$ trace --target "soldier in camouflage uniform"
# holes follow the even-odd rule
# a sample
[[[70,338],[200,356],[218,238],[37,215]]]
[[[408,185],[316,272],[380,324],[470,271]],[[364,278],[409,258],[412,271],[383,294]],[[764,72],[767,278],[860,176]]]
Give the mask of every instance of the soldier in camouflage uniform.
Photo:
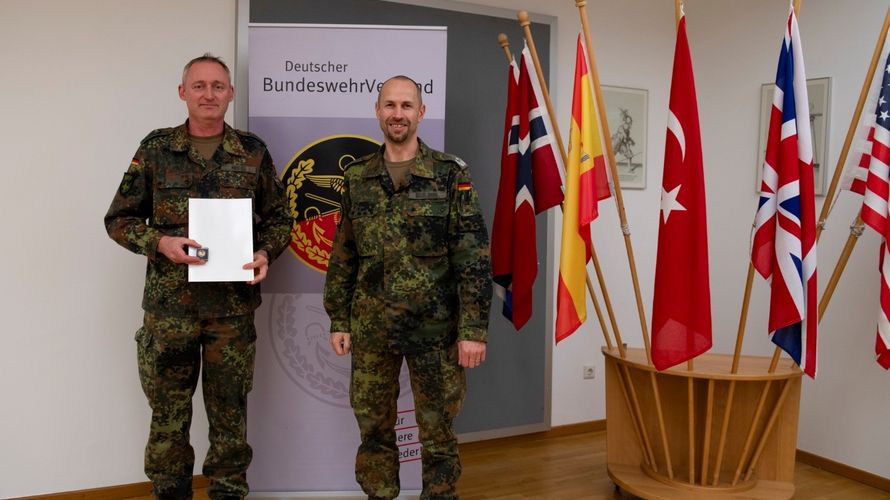
[[[256,334],[252,317],[261,300],[258,283],[266,277],[269,263],[283,251],[290,240],[291,219],[286,208],[283,188],[265,144],[255,135],[233,129],[223,119],[233,95],[229,70],[220,59],[207,54],[186,64],[178,94],[187,103],[188,119],[184,125],[152,131],[141,143],[104,218],[109,237],[132,252],[148,256],[143,300],[144,322],[136,334],[139,376],[153,414],[145,454],[145,471],[153,485],[153,497],[161,499],[190,499],[195,455],[188,439],[192,415],[192,398],[201,370],[205,406],[208,417],[210,446],[202,471],[211,480],[208,492],[211,498],[242,498],[249,492],[245,474],[253,453],[246,440],[246,400],[252,384]],[[187,254],[184,247],[200,247],[199,243],[188,238],[188,198],[252,198],[255,252],[252,261],[243,267],[255,271],[251,282],[189,283],[187,265],[201,265],[205,261]]]
[[[461,409],[466,385],[464,370],[484,362],[491,293],[488,237],[467,166],[460,158],[430,149],[416,137],[416,128],[425,113],[419,90],[413,80],[399,75],[388,80],[381,89],[375,109],[386,141],[380,150],[351,164],[345,172],[346,189],[342,199],[342,217],[336,233],[325,286],[325,307],[331,319],[331,343],[337,355],[352,352],[350,399],[362,437],[356,460],[356,479],[370,498],[392,499],[399,494],[399,456],[395,431],[400,369],[404,358],[408,365],[422,447],[422,499],[457,499],[456,484],[461,471],[452,422]]]

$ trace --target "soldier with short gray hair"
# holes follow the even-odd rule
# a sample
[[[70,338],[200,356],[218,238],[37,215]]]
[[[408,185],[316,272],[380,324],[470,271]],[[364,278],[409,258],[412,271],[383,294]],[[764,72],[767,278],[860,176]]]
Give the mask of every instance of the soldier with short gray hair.
[[[192,399],[200,373],[209,427],[210,446],[203,465],[203,474],[210,479],[208,493],[211,499],[241,499],[249,493],[245,474],[253,454],[247,442],[246,415],[247,397],[252,385],[256,335],[253,315],[261,300],[259,284],[267,275],[270,262],[288,246],[292,221],[285,203],[284,190],[265,144],[251,133],[233,129],[223,119],[234,94],[229,71],[220,59],[207,53],[187,63],[177,92],[188,108],[188,118],[183,125],[152,131],[141,143],[122,180],[104,220],[109,237],[132,252],[147,255],[147,264],[143,300],[144,320],[136,335],[139,376],[152,413],[149,437],[145,452],[145,472],[151,481],[153,498],[176,500],[190,498],[195,455],[189,439],[192,414]],[[252,261],[242,267],[254,271],[250,282],[188,282],[188,265],[204,265],[202,257],[187,254],[188,247],[200,248],[200,243],[188,238],[188,198],[251,198],[254,224],[254,252]]]

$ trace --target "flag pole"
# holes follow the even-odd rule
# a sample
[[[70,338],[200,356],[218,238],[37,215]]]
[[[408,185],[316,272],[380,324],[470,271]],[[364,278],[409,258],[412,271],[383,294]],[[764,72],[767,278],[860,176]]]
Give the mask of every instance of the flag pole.
[[[749,257],[748,268],[742,306],[739,319],[735,346],[731,370],[731,374],[736,375],[738,371],[753,285],[754,275],[753,263]],[[724,411],[722,426],[716,455],[717,459],[713,479],[713,486],[718,483],[724,452],[724,448],[732,406],[736,382],[734,378],[729,385],[725,413]],[[768,381],[765,386],[761,396],[760,402],[754,416],[747,440],[742,455],[743,459],[747,453],[754,430],[754,426],[759,418],[766,395],[772,382]],[[768,372],[770,374],[774,373],[781,355],[781,348],[776,345]],[[793,0],[791,4],[797,18],[799,16],[800,8],[800,0]],[[740,465],[733,480],[733,485],[737,482],[743,460],[739,460]],[[818,223],[816,237],[818,241],[821,223]]]
[[[530,52],[547,110],[550,116],[560,154],[563,160],[564,164],[568,164],[566,152],[556,121],[548,88],[542,69],[530,27],[530,21],[527,11],[519,11],[517,17],[524,32],[524,36]],[[591,259],[593,263],[604,301],[621,358],[626,358],[626,350],[620,334],[614,312],[594,245],[591,240]],[[594,290],[589,274],[585,271],[585,281],[601,326],[608,350],[612,349],[610,338]]]
[[[736,485],[743,468],[752,443],[757,422],[758,422],[763,411],[768,393],[774,380],[767,380],[761,393],[745,442],[743,449],[738,462],[738,465],[731,483],[734,487]],[[774,373],[781,355],[781,349],[777,347],[774,351],[768,373]],[[715,475],[715,486],[717,476],[719,473],[719,468]],[[776,408],[781,406],[777,404]]]
[[[817,227],[817,240],[821,234],[830,212],[837,189],[858,125],[868,94],[884,45],[890,25],[890,7],[889,5],[884,20],[861,90],[860,95],[853,113],[844,144],[837,162],[828,191],[825,196]],[[857,221],[857,225],[861,225],[861,221]]]
[[[857,215],[856,219],[850,227],[850,234],[840,255],[837,262],[830,279],[820,299],[818,310],[818,320],[821,321],[841,277],[859,237],[864,233],[864,225],[860,215]]]
[[[865,101],[877,68],[890,26],[890,6],[888,6],[883,25],[879,34],[873,54],[848,131],[842,151],[837,163],[830,187],[824,201],[817,231],[817,237],[821,233],[831,208],[830,200],[834,198],[836,188],[843,169],[864,108]],[[850,233],[836,264],[831,277],[823,293],[819,303],[818,316],[821,321],[854,248],[863,232],[864,228],[861,216],[857,214],[855,221],[850,227]]]
[[[513,63],[513,55],[510,50],[509,45],[509,41],[507,35],[504,33],[500,33],[498,36],[498,40],[500,45],[504,51],[507,59],[508,64]]]
[[[642,444],[644,459],[655,471],[657,466],[647,432],[643,423],[639,400],[629,370],[626,365],[622,365],[624,376],[619,370],[618,378],[625,401],[634,423],[635,433]],[[561,135],[556,121],[546,81],[543,77],[543,73],[530,27],[530,23],[527,11],[519,11],[518,16],[533,63],[547,110],[551,117],[551,121],[560,154],[565,164],[567,164],[567,155],[561,139]],[[591,243],[591,258],[593,262],[617,344],[621,358],[626,358],[626,350],[621,338],[600,265],[592,241]],[[589,275],[585,273],[586,283],[595,309],[597,313],[608,349],[612,349],[610,340]],[[507,36],[503,35],[502,44],[506,42]]]
[[[605,115],[605,109],[591,40],[586,11],[586,0],[574,0],[578,8],[587,51],[589,71],[592,79],[600,123],[603,132],[602,136],[609,158],[609,165],[611,170],[615,193],[615,199],[624,238],[639,316],[641,331],[644,343],[648,365],[652,366],[651,348],[646,321],[635,263],[629,228],[626,217],[614,153],[611,141],[611,135]],[[673,471],[659,390],[654,370],[649,372],[656,406],[656,410],[666,464],[668,477],[673,480]]]
[[[694,393],[694,379],[690,375],[687,379],[688,442],[689,484],[695,484],[695,416]],[[679,29],[680,22],[684,14],[681,0],[674,0],[675,14],[675,28]],[[694,358],[690,358],[687,362],[687,372],[694,372]],[[705,428],[705,441],[709,438],[708,429],[708,425]],[[708,451],[703,448],[703,455]],[[710,408],[707,408],[708,414],[710,414]]]
[[[596,101],[596,106],[600,113],[600,121],[603,133],[603,142],[607,152],[614,190],[616,204],[622,229],[637,306],[641,330],[647,357],[648,364],[652,366],[651,349],[647,322],[646,320],[635,262],[629,227],[627,220],[614,152],[611,140],[611,135],[605,115],[605,107],[598,75],[590,34],[586,11],[586,0],[574,0],[579,10],[587,51],[589,69]]]

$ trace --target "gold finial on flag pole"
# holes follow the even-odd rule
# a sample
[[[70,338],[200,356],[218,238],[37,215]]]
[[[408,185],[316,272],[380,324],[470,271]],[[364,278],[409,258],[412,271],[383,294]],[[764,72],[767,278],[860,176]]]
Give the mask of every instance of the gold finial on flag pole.
[[[500,33],[498,36],[498,40],[500,45],[503,49],[507,58],[508,64],[514,59],[510,50],[509,41],[507,35],[504,33]]]

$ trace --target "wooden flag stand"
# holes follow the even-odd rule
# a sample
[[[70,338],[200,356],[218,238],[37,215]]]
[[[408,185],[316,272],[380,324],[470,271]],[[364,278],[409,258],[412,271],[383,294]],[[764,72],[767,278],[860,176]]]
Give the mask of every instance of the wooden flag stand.
[[[772,373],[767,373],[770,363],[769,357],[743,356],[736,373],[732,373],[732,354],[704,354],[697,357],[694,372],[678,366],[658,373],[648,362],[645,351],[638,348],[627,348],[623,359],[617,349],[603,348],[606,366],[607,467],[609,476],[619,488],[646,499],[702,499],[735,498],[758,499],[790,499],[794,492],[793,482],[802,371],[786,362]],[[654,400],[645,396],[651,394],[650,379],[653,373],[661,393],[662,414],[668,430],[669,452],[657,441],[641,440],[641,436],[657,434],[659,426]],[[638,412],[633,410],[621,387],[626,376],[641,395]],[[687,425],[691,413],[700,425],[690,437]],[[696,396],[692,399],[686,398],[690,379]],[[722,425],[726,439],[715,439]]]

